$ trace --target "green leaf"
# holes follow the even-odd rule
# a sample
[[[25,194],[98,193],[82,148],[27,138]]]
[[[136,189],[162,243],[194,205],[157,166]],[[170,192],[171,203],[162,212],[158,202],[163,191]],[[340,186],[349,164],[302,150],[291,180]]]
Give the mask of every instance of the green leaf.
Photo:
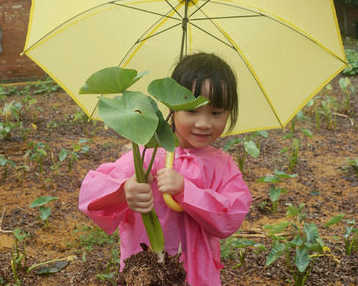
[[[154,147],[158,145],[170,152],[174,152],[174,150],[176,143],[176,138],[170,126],[165,120],[162,113],[159,109],[157,103],[152,98],[148,97],[152,105],[152,106],[156,112],[159,122],[157,128],[155,132],[155,135],[149,143],[149,146],[147,143],[146,147]]]
[[[294,238],[294,239],[290,241],[290,245],[292,245],[296,247],[298,247],[302,246],[304,242],[303,238],[299,235],[295,237]]]
[[[299,208],[298,208],[294,206],[290,205],[291,206],[288,206],[286,214],[287,217],[293,216],[297,216],[300,212]]]
[[[284,254],[285,250],[285,244],[279,243],[280,242],[275,242],[273,246],[273,247],[270,252],[266,258],[266,266],[268,266],[278,259],[278,258]]]
[[[267,137],[269,136],[267,131],[262,130],[260,131],[256,131],[257,133],[258,134],[265,138],[269,138]]]
[[[47,266],[38,268],[35,273],[35,274],[40,275],[49,274],[53,274],[58,272],[64,268],[69,264],[69,262],[65,260],[61,261],[57,261],[52,267]]]
[[[287,193],[287,190],[282,188],[271,188],[270,191],[270,198],[271,202],[273,202],[278,201],[279,197],[280,197],[281,193]]]
[[[336,216],[335,216],[328,221],[324,226],[326,228],[330,226],[338,223],[343,219],[345,215],[344,214],[340,214]]]
[[[318,229],[314,223],[306,224],[305,222],[304,227],[304,231],[306,235],[306,241],[305,245],[310,248],[311,247],[318,243],[317,242],[316,240],[319,238],[319,234]]]
[[[301,273],[305,271],[305,270],[309,264],[311,259],[308,253],[306,248],[298,248],[297,250],[296,248],[296,253],[295,257],[294,262],[297,268]]]
[[[146,145],[152,138],[157,128],[159,120],[155,111],[151,104],[148,96],[140,92],[124,91],[123,96],[115,99],[112,99],[101,97],[98,105],[99,115],[105,123],[107,125],[123,136],[140,145]]]
[[[282,154],[290,150],[290,148],[289,147],[285,147],[281,149],[278,153],[278,154]]]
[[[283,181],[279,178],[275,176],[264,176],[266,177],[262,177],[258,179],[257,178],[257,182],[263,183],[261,182],[270,183],[276,183],[281,182]]]
[[[158,79],[151,82],[148,87],[148,92],[155,98],[160,101],[164,104],[170,109],[174,111],[186,110],[190,110],[206,104],[210,101],[202,96],[195,97],[190,90],[184,87],[177,83],[174,79],[170,78],[164,78],[162,79]]]
[[[286,229],[289,224],[289,222],[288,221],[284,221],[279,223],[270,225],[271,224],[265,225],[263,227],[264,229],[269,231],[269,234],[275,234],[280,233]]]
[[[259,246],[259,243],[256,242],[251,240],[245,239],[238,239],[233,242],[233,246],[234,246],[238,248],[243,248],[249,246]]]
[[[141,76],[138,76],[137,71],[132,69],[124,69],[117,67],[109,67],[101,70],[93,74],[89,77],[84,85],[80,88],[79,94],[112,94],[121,93],[141,78]]]
[[[308,129],[303,129],[305,128],[301,129],[301,132],[307,136],[309,137],[313,137],[313,133]]]
[[[20,241],[21,241],[27,237],[31,236],[27,233],[27,232],[17,228],[13,230],[13,234],[19,242]]]
[[[29,207],[33,208],[34,207],[38,207],[46,204],[50,202],[58,199],[58,197],[46,196],[43,196],[39,197],[32,202]]]
[[[275,175],[279,177],[284,179],[289,178],[293,178],[298,176],[298,174],[288,174],[282,171],[278,171],[280,170],[275,169],[274,172]]]
[[[59,158],[60,162],[64,161],[66,158],[68,154],[68,151],[66,149],[62,149],[59,154]]]
[[[257,147],[256,143],[252,141],[245,141],[244,144],[244,148],[247,153],[253,157],[256,158],[259,156],[260,152],[260,151]]]
[[[49,207],[40,206],[39,208],[40,214],[40,218],[43,222],[44,221],[50,216],[51,212],[51,208]]]

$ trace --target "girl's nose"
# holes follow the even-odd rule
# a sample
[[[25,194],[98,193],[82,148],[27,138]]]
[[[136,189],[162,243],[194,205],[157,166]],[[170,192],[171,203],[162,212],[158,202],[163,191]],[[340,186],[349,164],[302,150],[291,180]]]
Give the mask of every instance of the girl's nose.
[[[211,126],[211,121],[210,116],[203,114],[201,114],[197,116],[195,123],[195,127],[200,128],[210,128]]]

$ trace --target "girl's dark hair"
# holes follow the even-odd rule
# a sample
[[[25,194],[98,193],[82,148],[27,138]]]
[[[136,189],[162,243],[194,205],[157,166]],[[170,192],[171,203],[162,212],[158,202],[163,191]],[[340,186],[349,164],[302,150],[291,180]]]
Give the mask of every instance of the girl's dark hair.
[[[224,60],[213,54],[201,53],[188,55],[181,59],[174,69],[171,76],[175,81],[184,86],[190,90],[195,87],[194,93],[195,97],[200,95],[204,81],[208,79],[210,80],[210,90],[209,98],[211,106],[223,109],[229,111],[230,123],[228,131],[230,131],[235,126],[238,115],[238,106],[237,85],[235,76],[231,68]]]

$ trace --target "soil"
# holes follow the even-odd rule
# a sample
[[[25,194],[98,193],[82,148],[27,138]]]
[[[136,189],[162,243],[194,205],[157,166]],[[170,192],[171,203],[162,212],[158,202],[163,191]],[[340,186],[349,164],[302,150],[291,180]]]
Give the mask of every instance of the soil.
[[[28,110],[21,112],[20,120],[29,131],[26,138],[18,132],[13,132],[9,139],[0,141],[0,153],[16,164],[17,169],[0,167],[0,245],[0,285],[17,285],[10,263],[14,254],[15,241],[11,231],[21,229],[29,234],[25,246],[20,242],[20,254],[26,252],[26,268],[45,261],[63,259],[61,267],[53,263],[44,265],[53,267],[55,273],[42,275],[36,274],[40,267],[26,273],[23,268],[17,271],[19,285],[41,286],[46,285],[85,285],[89,286],[106,285],[117,285],[119,277],[118,265],[118,234],[108,237],[101,233],[90,220],[77,210],[77,200],[81,181],[89,170],[97,168],[99,164],[116,160],[128,146],[129,141],[106,129],[101,122],[88,123],[81,117],[77,106],[68,95],[60,91],[47,94],[32,95],[38,101]],[[305,119],[296,121],[294,135],[302,141],[297,163],[291,172],[298,175],[278,184],[288,192],[280,196],[276,213],[271,212],[269,194],[271,183],[257,183],[258,178],[273,174],[275,169],[289,173],[288,153],[278,154],[281,149],[290,145],[290,140],[282,137],[290,133],[289,126],[284,130],[268,130],[268,138],[260,137],[260,154],[258,158],[247,156],[243,175],[253,195],[253,202],[249,213],[240,230],[231,237],[222,241],[222,261],[225,266],[221,273],[222,285],[292,285],[293,278],[283,258],[266,267],[266,258],[272,246],[271,241],[263,227],[267,224],[274,224],[285,220],[288,206],[304,203],[305,223],[315,223],[322,239],[332,255],[317,257],[305,285],[358,285],[358,251],[346,255],[342,237],[344,232],[342,223],[325,228],[325,223],[335,215],[344,214],[346,220],[358,220],[358,178],[353,167],[347,165],[347,158],[358,158],[358,95],[352,95],[350,113],[339,110],[332,114],[331,125],[322,114],[320,126],[316,125],[313,107],[304,109]],[[51,196],[59,198],[49,203],[52,211],[47,224],[38,219],[39,210],[28,206],[39,196]],[[58,158],[61,149],[73,150],[73,145],[82,137],[90,140],[84,144],[90,146],[89,151],[76,151],[79,157],[69,169],[68,158],[61,163]],[[23,158],[31,142],[41,142],[49,146],[42,162],[43,173],[37,161]],[[342,101],[346,98],[336,79],[331,82],[332,89],[322,91],[321,97],[328,95]],[[250,239],[265,246],[267,250],[258,251],[256,247],[237,248],[234,243],[240,238]],[[237,160],[243,153],[242,146],[236,145],[228,151]],[[226,142],[233,138],[244,138],[244,134],[221,139],[214,145],[222,149]],[[6,97],[5,102],[23,101],[25,95],[13,95]],[[304,136],[300,128],[310,129],[314,137]],[[358,77],[350,77],[354,88],[358,91]],[[56,273],[56,266],[63,269]],[[33,92],[28,88],[27,93]]]

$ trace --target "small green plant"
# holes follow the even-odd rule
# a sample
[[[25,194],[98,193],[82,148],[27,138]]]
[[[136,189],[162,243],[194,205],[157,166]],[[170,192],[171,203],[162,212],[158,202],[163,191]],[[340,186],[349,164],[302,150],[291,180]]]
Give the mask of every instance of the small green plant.
[[[270,252],[266,258],[266,265],[269,266],[282,256],[284,255],[286,264],[291,273],[296,286],[301,286],[305,285],[306,280],[313,267],[315,259],[319,257],[326,256],[331,257],[337,261],[337,258],[331,253],[329,248],[324,243],[319,234],[317,226],[313,223],[306,223],[305,220],[306,214],[302,211],[306,205],[302,204],[298,207],[290,206],[287,211],[286,218],[294,218],[294,220],[283,221],[279,223],[271,225],[264,225],[263,227],[268,233],[268,237],[272,239],[272,247]]]
[[[76,227],[74,231],[77,238],[74,244],[69,246],[74,248],[81,253],[83,262],[86,262],[87,258],[87,253],[91,252],[94,246],[99,246],[107,244],[108,245],[118,245],[119,235],[118,231],[115,231],[113,234],[109,235],[100,228],[95,225],[88,226],[83,224]]]
[[[347,161],[348,166],[352,168],[354,172],[356,177],[358,178],[358,158],[348,158]]]
[[[16,169],[16,164],[12,161],[5,157],[4,155],[0,154],[0,167],[2,167],[4,171],[3,173],[3,177],[6,178],[8,174],[8,166],[12,167],[12,168]]]
[[[346,77],[342,78],[340,78],[339,83],[339,85],[345,96],[345,98],[342,102],[344,106],[345,107],[339,109],[343,111],[343,112],[349,115],[351,112],[351,96],[355,94],[355,92],[352,84],[350,79]]]
[[[297,165],[298,161],[298,157],[300,149],[301,149],[302,139],[297,136],[297,134],[291,133],[286,134],[286,135],[281,138],[285,140],[288,139],[292,142],[290,147],[285,147],[278,152],[278,154],[282,154],[288,152],[289,152],[288,161],[288,172],[292,172],[295,166]],[[313,137],[313,135],[311,131],[307,129],[302,128],[300,131],[306,136],[309,137]]]
[[[242,173],[244,173],[244,166],[247,156],[248,155],[249,155],[254,158],[258,158],[260,154],[260,149],[261,145],[258,136],[265,137],[263,138],[268,138],[268,133],[265,131],[258,131],[254,132],[249,135],[242,138],[235,138],[228,141],[226,143],[223,150],[227,151],[233,148],[234,145],[239,145],[240,151],[238,156],[238,160],[239,168]]]
[[[352,76],[358,74],[358,52],[352,49],[345,49],[346,57],[349,65],[343,70],[342,74],[349,76]]]
[[[84,138],[84,139],[80,139],[77,143],[72,144],[72,150],[62,149],[59,154],[59,158],[60,162],[62,162],[67,159],[68,159],[68,172],[72,172],[73,163],[79,160],[80,154],[86,154],[90,151],[90,146],[86,144],[84,146],[83,144],[91,140]]]
[[[296,115],[290,122],[290,127],[291,133],[294,133],[295,131],[295,129],[297,122],[303,121],[303,120],[307,119],[307,116],[304,115],[303,110],[300,110]]]
[[[245,239],[237,239],[233,242],[232,246],[236,248],[238,250],[239,262],[239,263],[232,267],[234,268],[241,267],[245,261],[245,260],[247,253],[247,249],[249,248],[253,248],[255,253],[258,254],[262,252],[267,250],[265,246],[257,242],[251,240]]]
[[[43,159],[48,156],[46,150],[49,150],[50,148],[49,146],[40,142],[30,142],[27,147],[31,148],[27,150],[25,154],[25,163],[28,156],[31,161],[36,161],[39,167],[39,170],[41,174],[43,171]]]
[[[44,93],[48,94],[61,90],[60,86],[54,81],[53,81],[51,77],[47,77],[45,80],[45,81],[38,83],[34,85],[35,89],[35,90],[33,93],[34,95],[39,94],[44,94]]]
[[[111,248],[110,257],[107,263],[105,271],[96,275],[96,277],[99,281],[107,283],[105,284],[107,285],[111,285],[116,286],[117,284],[117,279],[118,270],[120,265],[120,261],[118,245],[116,244]]]
[[[352,253],[357,251],[358,245],[358,226],[356,226],[356,222],[355,219],[349,220],[343,220],[344,216],[344,214],[340,214],[330,219],[325,225],[326,228],[339,223],[344,222],[344,231],[342,236],[344,243],[345,247],[345,251],[347,255],[351,255]]]
[[[42,221],[46,228],[48,225],[48,218],[50,217],[51,213],[51,208],[48,206],[44,206],[50,202],[58,199],[57,197],[47,196],[42,196],[40,197],[39,197],[32,202],[29,207],[34,208],[38,208],[38,209],[40,213],[38,218]]]
[[[26,249],[26,241],[29,236],[30,236],[29,233],[19,229],[15,229],[13,232],[14,238],[14,249],[12,255],[11,266],[16,284],[17,285],[21,285],[21,282],[18,276],[18,271],[24,269],[26,269],[27,260]]]
[[[266,176],[257,179],[257,182],[262,183],[269,183],[271,184],[270,191],[269,195],[271,203],[271,207],[266,204],[262,205],[263,209],[264,207],[270,209],[271,213],[276,213],[277,211],[277,207],[279,199],[282,194],[287,194],[287,190],[279,187],[277,187],[274,185],[281,182],[285,179],[289,179],[292,178],[297,177],[297,174],[288,174],[284,172],[278,170],[274,170],[274,175]]]

